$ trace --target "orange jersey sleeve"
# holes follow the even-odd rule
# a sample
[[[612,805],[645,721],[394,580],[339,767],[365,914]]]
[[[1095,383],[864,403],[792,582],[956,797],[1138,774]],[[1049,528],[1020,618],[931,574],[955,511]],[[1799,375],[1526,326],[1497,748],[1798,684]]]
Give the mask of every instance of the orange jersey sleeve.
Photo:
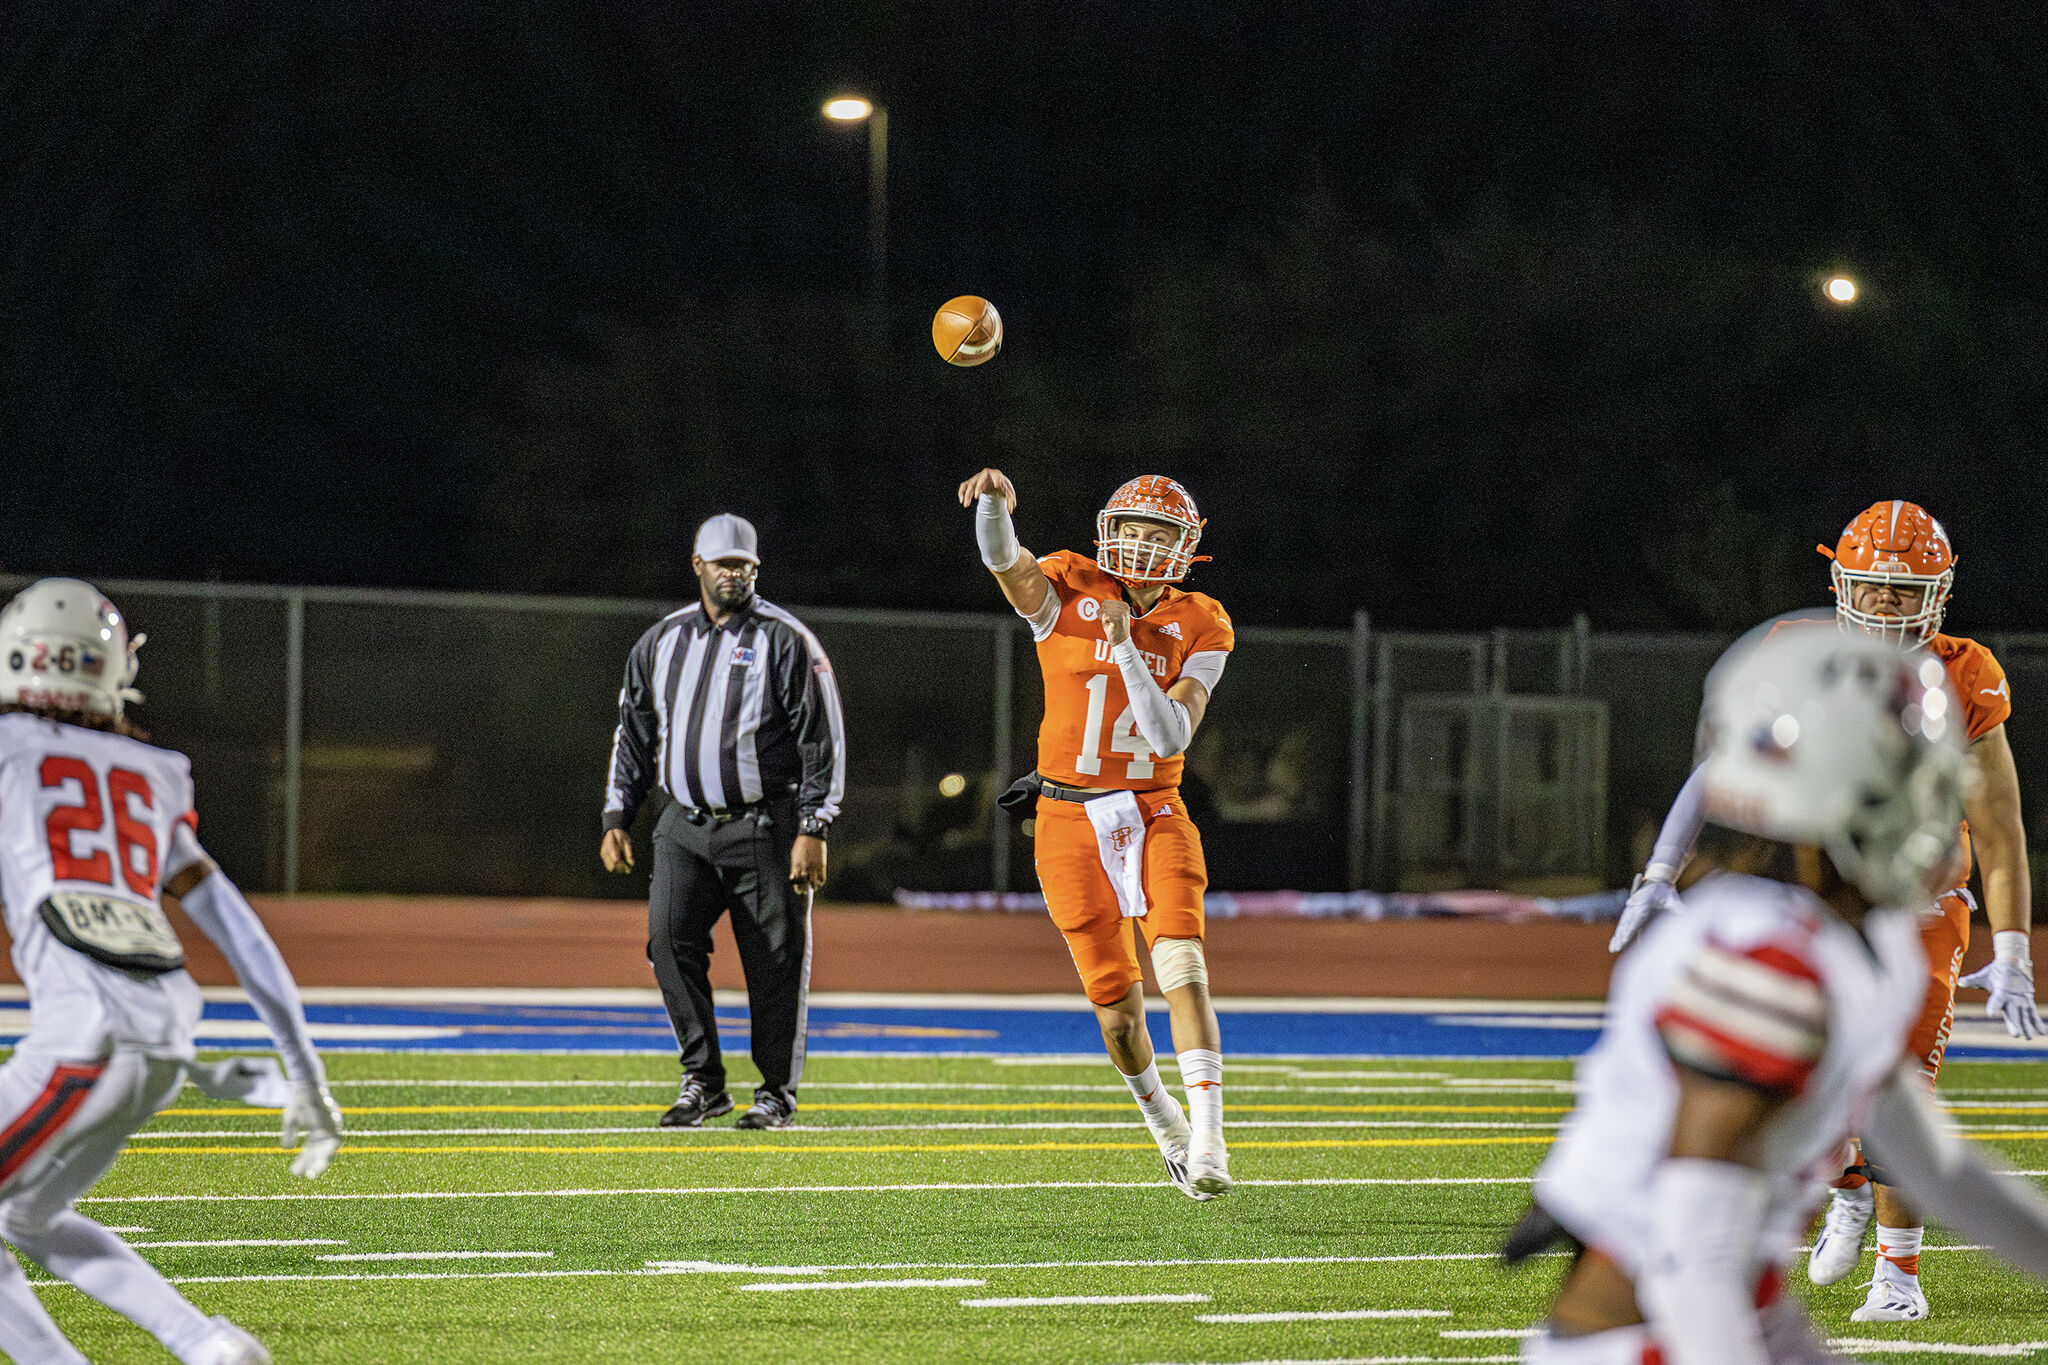
[[[1100,604],[1123,597],[1120,585],[1088,558],[1062,550],[1039,560],[1061,604],[1053,629],[1036,644],[1044,683],[1045,708],[1039,734],[1037,770],[1048,780],[1074,786],[1147,790],[1178,785],[1184,756],[1158,757],[1138,731],[1123,679],[1100,623]],[[1212,598],[1169,588],[1151,610],[1132,620],[1132,640],[1162,690],[1186,676],[1200,677],[1213,693],[1223,657],[1235,646],[1230,619]]]
[[[1942,661],[1962,707],[1968,740],[1973,742],[2010,718],[2011,712],[2009,684],[2002,667],[1987,647],[1973,639],[1936,635],[1930,645]]]

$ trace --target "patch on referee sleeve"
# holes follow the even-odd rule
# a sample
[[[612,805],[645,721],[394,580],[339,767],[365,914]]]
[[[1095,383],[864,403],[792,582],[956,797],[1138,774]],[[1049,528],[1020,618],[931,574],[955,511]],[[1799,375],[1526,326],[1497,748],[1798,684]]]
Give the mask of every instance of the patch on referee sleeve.
[[[1825,1045],[1827,1012],[1819,974],[1803,954],[1778,943],[1738,949],[1708,939],[1672,986],[1655,1019],[1666,1050],[1676,1062],[1703,1073],[1776,1094],[1799,1094],[1812,1075]]]

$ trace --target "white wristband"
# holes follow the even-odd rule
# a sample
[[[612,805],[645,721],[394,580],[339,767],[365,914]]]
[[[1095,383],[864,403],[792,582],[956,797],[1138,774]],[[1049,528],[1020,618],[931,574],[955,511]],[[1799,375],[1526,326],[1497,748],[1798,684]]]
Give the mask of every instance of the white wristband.
[[[999,494],[984,493],[979,495],[976,519],[976,534],[983,564],[992,572],[1000,574],[1013,566],[1021,553],[1006,499]]]
[[[2031,965],[2031,953],[2030,936],[2026,931],[2006,930],[1993,933],[1995,960],[2015,961]]]
[[[1643,879],[1647,882],[1660,882],[1674,886],[1679,869],[1668,863],[1653,861],[1645,868]]]

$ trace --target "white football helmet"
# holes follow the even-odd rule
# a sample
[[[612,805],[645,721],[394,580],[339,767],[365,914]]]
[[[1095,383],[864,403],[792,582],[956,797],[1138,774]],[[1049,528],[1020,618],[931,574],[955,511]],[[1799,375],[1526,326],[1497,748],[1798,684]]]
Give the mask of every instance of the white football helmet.
[[[126,702],[142,699],[131,686],[137,671],[136,651],[146,638],[138,633],[131,641],[123,615],[92,585],[77,579],[51,578],[32,583],[0,609],[0,703],[119,717]]]
[[[1842,874],[1879,907],[1920,908],[1931,900],[1956,848],[1969,772],[1962,739],[1963,719],[1940,660],[1884,641],[1788,620],[1746,636],[1717,664],[1707,683],[1703,719],[1708,745],[1703,806],[1707,821],[1772,840],[1823,847]]]

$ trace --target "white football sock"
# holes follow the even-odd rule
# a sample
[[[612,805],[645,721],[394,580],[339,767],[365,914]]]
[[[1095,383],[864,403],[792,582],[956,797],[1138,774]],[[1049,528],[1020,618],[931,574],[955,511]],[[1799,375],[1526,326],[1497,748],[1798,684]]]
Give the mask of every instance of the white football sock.
[[[175,1289],[128,1244],[101,1225],[73,1211],[62,1211],[42,1229],[23,1229],[10,1219],[0,1226],[6,1237],[52,1274],[67,1281],[155,1336],[176,1357],[189,1362],[215,1329],[211,1321]]]
[[[1914,1280],[1918,1277],[1919,1255],[1924,1234],[1924,1226],[1892,1227],[1880,1223],[1877,1230],[1878,1272],[1894,1279]]]
[[[0,1245],[0,1353],[15,1362],[45,1362],[49,1365],[90,1365],[89,1360],[66,1339],[48,1313],[12,1253]]]
[[[1163,1084],[1155,1060],[1138,1075],[1122,1075],[1139,1107],[1155,1140],[1164,1147],[1170,1144],[1184,1145],[1188,1138],[1189,1123],[1178,1102]]]
[[[1223,1090],[1222,1081],[1222,1058],[1218,1052],[1204,1049],[1185,1049],[1177,1053],[1180,1074],[1188,1102],[1188,1118],[1193,1131],[1191,1150],[1197,1146],[1220,1152],[1223,1146],[1222,1131]]]

